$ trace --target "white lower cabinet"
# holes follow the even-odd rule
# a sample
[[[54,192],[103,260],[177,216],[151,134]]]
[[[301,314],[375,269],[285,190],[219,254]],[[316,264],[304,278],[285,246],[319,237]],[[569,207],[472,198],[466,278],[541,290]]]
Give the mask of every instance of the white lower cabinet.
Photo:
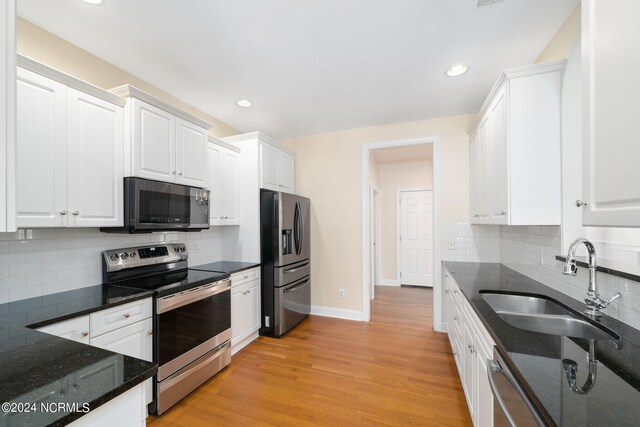
[[[231,340],[232,350],[233,355],[258,337],[258,331],[260,327],[261,304],[260,289],[260,280],[259,267],[251,270],[238,273],[231,276],[231,320],[232,338]]]
[[[71,427],[111,427],[115,426],[122,427],[136,427],[145,426],[146,412],[140,410],[141,404],[143,407],[144,391],[142,384],[140,384],[92,411],[70,424]]]
[[[493,395],[488,381],[487,360],[493,358],[492,350],[495,344],[468,302],[447,270],[443,266],[444,304],[445,322],[454,356],[473,423],[477,427],[493,427]]]
[[[153,360],[153,337],[152,298],[146,298],[82,316],[38,328],[39,331],[87,344],[117,353],[149,361]],[[116,359],[106,358],[104,366],[97,364],[75,374],[73,389],[77,390],[85,383],[97,384],[117,382],[119,373],[114,367]],[[152,379],[148,379],[142,386],[145,393],[145,406],[153,400],[152,387]]]

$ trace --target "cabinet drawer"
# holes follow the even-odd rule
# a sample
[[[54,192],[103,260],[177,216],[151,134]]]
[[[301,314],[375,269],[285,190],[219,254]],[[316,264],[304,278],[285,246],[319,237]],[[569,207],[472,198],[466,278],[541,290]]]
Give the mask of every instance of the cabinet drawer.
[[[50,334],[56,336],[79,342],[89,344],[90,319],[89,315],[85,315],[42,327],[37,329],[38,331]]]
[[[230,278],[231,280],[231,287],[235,287],[256,279],[256,278],[260,278],[260,267],[256,267],[251,269],[242,271],[232,274]]]
[[[145,299],[136,301],[91,314],[90,325],[91,323],[91,336],[92,338],[102,334],[134,323],[143,320],[152,316],[152,298]]]

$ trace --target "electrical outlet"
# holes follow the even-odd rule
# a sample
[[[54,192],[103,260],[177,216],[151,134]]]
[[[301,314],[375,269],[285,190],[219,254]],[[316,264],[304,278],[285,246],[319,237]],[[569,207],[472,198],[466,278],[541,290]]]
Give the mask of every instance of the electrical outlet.
[[[345,296],[345,291],[344,289],[340,289],[339,288],[338,293],[339,298],[344,298]]]
[[[451,240],[449,241],[448,242],[448,249],[451,250],[455,250],[455,241]]]
[[[540,251],[540,257],[539,262],[542,266],[544,263],[544,252],[542,251]]]

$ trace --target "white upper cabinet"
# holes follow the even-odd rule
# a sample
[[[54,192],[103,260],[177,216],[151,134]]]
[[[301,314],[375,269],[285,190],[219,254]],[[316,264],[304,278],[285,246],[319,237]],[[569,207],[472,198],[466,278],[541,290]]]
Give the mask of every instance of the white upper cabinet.
[[[640,114],[640,88],[635,71],[640,65],[640,27],[636,19],[640,14],[640,2],[633,0],[611,0],[603,1],[585,0],[582,4],[582,68],[583,90],[583,201],[588,203],[583,207],[583,225],[604,226],[640,227],[640,169],[637,161],[640,157],[640,145],[634,139],[636,122]]]
[[[68,154],[67,133],[68,122],[67,115],[67,85],[22,68],[18,68],[17,77],[17,175],[16,179],[17,191],[16,209],[18,227],[66,227],[68,218],[67,185],[67,158]]]
[[[16,101],[15,94],[16,90],[15,25],[15,0],[5,0],[0,6],[0,157],[4,173],[0,173],[0,232],[16,231],[15,217],[15,129]]]
[[[176,118],[177,139],[176,140],[177,182],[186,185],[200,187],[205,187],[207,182],[208,166],[208,162],[206,154],[207,150],[207,131],[200,127],[182,119]]]
[[[260,147],[261,153],[262,178],[261,187],[278,191],[279,178],[278,169],[278,149],[274,146],[267,143],[261,143]]]
[[[17,101],[16,207],[18,227],[85,227],[118,226],[123,224],[122,195],[123,118],[124,100],[110,93],[24,57],[18,57]]]
[[[209,174],[207,147],[207,131],[212,125],[186,113],[130,85],[125,85],[110,90],[115,94],[129,99],[125,108],[125,136],[124,171],[125,175],[204,188],[208,186],[207,182]]]
[[[261,188],[277,191],[281,191],[289,193],[294,193],[294,156],[288,151],[274,143],[260,140],[261,166]]]
[[[481,109],[477,126],[471,135],[470,158],[471,222],[478,224],[538,225],[559,225],[561,221],[561,161],[560,154],[561,86],[565,60],[507,70],[501,76]]]
[[[123,124],[123,108],[74,89],[68,88],[68,204],[72,225],[82,227],[117,226],[123,224],[123,143],[124,139]]]
[[[219,225],[237,225],[240,223],[239,218],[239,205],[240,193],[239,178],[239,162],[238,158],[240,149],[230,144],[224,142],[214,137],[209,136],[208,150],[209,176],[208,182],[211,193],[210,200],[210,225],[214,226]]]
[[[133,117],[130,122],[131,137],[133,141],[132,156],[133,171],[127,174],[149,179],[173,182],[176,178],[176,141],[175,124],[176,120],[174,116],[154,106],[134,98],[131,102],[130,107]]]

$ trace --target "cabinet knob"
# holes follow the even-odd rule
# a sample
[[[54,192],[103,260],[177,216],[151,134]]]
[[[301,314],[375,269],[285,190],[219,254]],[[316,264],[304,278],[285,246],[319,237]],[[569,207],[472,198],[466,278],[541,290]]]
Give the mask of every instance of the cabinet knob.
[[[508,213],[504,211],[499,211],[501,212],[496,213],[495,216],[504,216]]]
[[[74,391],[77,391],[79,388],[78,384],[73,384],[72,387]]]
[[[458,321],[458,317],[456,316],[455,315],[453,319],[455,320],[453,321]]]
[[[449,274],[445,274],[445,277],[448,278],[450,277]]]
[[[89,334],[89,332],[87,331],[82,331],[81,334],[82,337],[87,337]]]
[[[449,290],[445,290],[445,294],[449,294]]]
[[[586,206],[589,204],[585,201],[581,200],[576,200],[575,205],[576,203],[576,207],[579,207]]]
[[[179,172],[178,175],[181,176],[183,175],[183,172]]]
[[[67,211],[65,210],[63,210],[59,212],[61,216],[62,215],[67,215]]]
[[[481,216],[479,214],[475,214],[474,217],[474,218],[478,218]]]
[[[153,335],[153,330],[148,330],[147,333],[149,335]]]
[[[175,175],[177,172],[178,171],[172,171],[171,173]]]
[[[458,294],[458,291],[456,290],[454,290],[454,294]]]
[[[125,313],[124,315],[123,313],[123,317],[126,319],[127,319],[131,316],[130,315],[129,313]]]
[[[242,276],[246,279],[250,276],[247,275]]]
[[[80,212],[76,210],[77,211],[73,211],[72,213],[74,216],[78,216],[80,213]]]

